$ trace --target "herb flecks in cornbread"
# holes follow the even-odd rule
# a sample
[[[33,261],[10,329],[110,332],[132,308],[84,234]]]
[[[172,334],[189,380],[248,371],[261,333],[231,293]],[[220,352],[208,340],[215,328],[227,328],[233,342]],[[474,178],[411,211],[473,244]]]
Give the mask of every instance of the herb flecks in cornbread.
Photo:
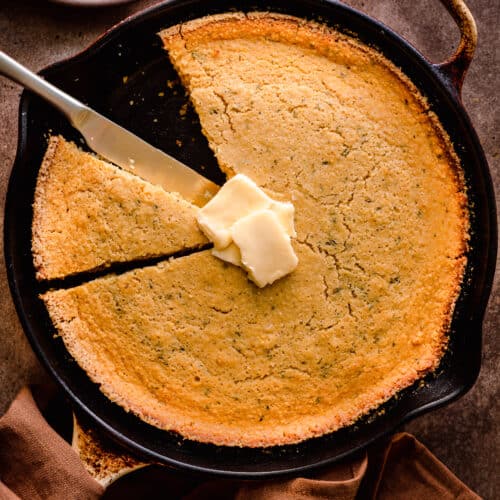
[[[225,445],[262,446],[292,443],[348,425],[436,367],[446,345],[449,325],[464,269],[468,221],[458,160],[444,131],[412,83],[379,54],[355,40],[323,26],[283,16],[230,14],[189,22],[161,33],[170,57],[189,92],[205,133],[222,167],[230,175],[242,173],[295,205],[297,238],[292,242],[301,263],[294,272],[262,290],[249,283],[241,269],[223,263],[206,251],[154,266],[100,279],[72,289],[46,293],[44,301],[70,352],[110,398],[156,426],[177,431],[188,438]]]
[[[166,255],[189,248],[197,248],[208,242],[196,226],[195,216],[198,209],[181,198],[101,160],[59,137],[51,137],[39,175],[35,192],[32,243],[35,267],[39,279],[62,278],[72,274],[107,266],[113,263]]]

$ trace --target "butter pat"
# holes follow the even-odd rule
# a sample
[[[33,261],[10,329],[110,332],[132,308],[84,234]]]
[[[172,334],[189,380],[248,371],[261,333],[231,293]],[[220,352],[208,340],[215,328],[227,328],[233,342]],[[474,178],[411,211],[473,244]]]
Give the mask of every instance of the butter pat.
[[[238,174],[227,182],[223,186],[219,191],[200,211],[197,219],[201,229],[214,244],[216,248],[222,249],[228,247],[232,239],[230,232],[232,225],[239,219],[248,215],[254,211],[266,208],[270,206],[272,200],[248,178],[242,174]]]
[[[214,247],[212,251],[212,254],[222,260],[224,260],[234,265],[241,266],[242,262],[241,257],[241,253],[239,247],[232,243],[227,247],[220,250]]]
[[[274,201],[250,179],[242,174],[238,174],[227,182],[220,190],[215,197],[200,210],[197,220],[201,229],[214,244],[213,255],[232,264],[242,267],[247,271],[251,280],[261,287],[271,283],[292,271],[297,266],[298,260],[291,245],[290,237],[295,237],[294,220],[294,207],[292,203]]]
[[[255,212],[237,221],[232,227],[231,231],[234,243],[239,248],[242,266],[248,271],[250,279],[256,283],[259,287],[263,287],[286,275],[295,269],[298,263],[298,259],[294,252],[290,242],[290,237],[285,231],[277,215],[269,209],[263,209]]]

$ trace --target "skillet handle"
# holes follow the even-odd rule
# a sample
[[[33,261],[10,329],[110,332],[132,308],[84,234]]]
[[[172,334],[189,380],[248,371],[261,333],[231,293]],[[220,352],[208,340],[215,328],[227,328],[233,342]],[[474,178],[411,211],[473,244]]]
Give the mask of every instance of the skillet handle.
[[[99,483],[105,488],[121,477],[127,474],[150,464],[145,463],[137,459],[101,435],[91,427],[86,425],[73,412],[73,423],[72,448],[78,455],[88,473]]]
[[[440,0],[451,15],[458,25],[461,37],[459,45],[455,53],[447,60],[442,63],[434,65],[455,91],[460,96],[465,75],[473,57],[477,44],[477,29],[475,21],[469,9],[463,0]]]

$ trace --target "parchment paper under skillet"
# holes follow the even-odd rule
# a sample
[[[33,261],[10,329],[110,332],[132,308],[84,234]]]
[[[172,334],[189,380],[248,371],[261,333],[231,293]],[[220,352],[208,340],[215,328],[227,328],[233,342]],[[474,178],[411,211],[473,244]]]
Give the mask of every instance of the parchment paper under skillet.
[[[461,84],[475,48],[476,36],[474,21],[462,0],[442,0],[461,28],[461,42],[454,57],[442,64],[432,64],[400,37],[382,24],[338,2],[317,0],[295,0],[268,2],[176,0],[161,4],[119,24],[81,54],[45,69],[41,74],[64,90],[194,168],[205,168],[204,173],[218,184],[224,180],[201,132],[197,117],[190,111],[187,120],[179,120],[179,110],[186,101],[183,89],[178,87],[167,93],[166,81],[177,78],[155,33],[182,21],[230,10],[270,10],[321,21],[358,36],[363,42],[376,47],[408,75],[427,98],[450,136],[463,165],[471,208],[471,242],[466,276],[452,321],[449,348],[436,374],[427,378],[426,384],[409,388],[383,406],[384,412],[367,416],[349,428],[293,446],[258,449],[219,447],[182,440],[179,436],[149,426],[109,401],[70,357],[60,339],[53,338],[53,328],[38,295],[41,289],[35,278],[31,255],[31,208],[37,173],[45,148],[47,133],[61,133],[68,139],[79,140],[64,118],[39,99],[24,91],[21,101],[18,152],[9,183],[5,214],[5,254],[11,290],[22,325],[37,355],[67,394],[77,412],[112,438],[145,459],[191,470],[233,477],[262,478],[284,474],[302,474],[313,468],[333,462],[360,449],[415,416],[448,403],[467,392],[476,380],[480,367],[482,321],[493,278],[496,254],[496,213],[491,180],[484,154],[460,99]],[[177,139],[186,145],[179,149]]]

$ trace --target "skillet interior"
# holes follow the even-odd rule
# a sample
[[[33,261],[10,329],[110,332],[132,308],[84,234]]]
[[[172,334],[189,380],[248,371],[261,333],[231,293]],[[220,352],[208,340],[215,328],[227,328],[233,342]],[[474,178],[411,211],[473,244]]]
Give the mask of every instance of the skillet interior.
[[[186,119],[180,120],[178,110],[187,100],[182,87],[167,88],[166,81],[177,78],[156,34],[161,29],[185,20],[231,9],[252,10],[271,10],[324,21],[344,31],[356,34],[363,41],[377,47],[407,74],[428,98],[452,140],[464,167],[471,208],[472,224],[471,247],[464,285],[453,316],[449,347],[436,374],[428,377],[424,385],[418,384],[404,391],[383,406],[383,413],[376,411],[349,428],[293,446],[277,447],[263,450],[220,447],[184,441],[177,435],[161,431],[142,422],[105,398],[68,354],[61,340],[53,337],[54,331],[42,302],[36,297],[41,287],[36,283],[31,254],[31,209],[37,173],[45,149],[48,132],[60,133],[69,139],[78,140],[79,136],[61,115],[44,102],[26,92],[22,95],[18,153],[9,184],[5,216],[5,250],[10,286],[25,331],[39,357],[83,415],[103,429],[113,438],[145,458],[200,471],[251,478],[299,472],[337,460],[389,432],[411,417],[442,405],[465,393],[476,380],[480,367],[481,345],[481,324],[492,281],[496,250],[496,216],[491,181],[481,147],[466,115],[451,88],[441,79],[436,70],[405,42],[385,27],[341,4],[315,0],[302,0],[267,2],[175,0],[149,10],[114,29],[80,55],[55,65],[42,72],[46,78],[72,95],[194,168],[205,167],[204,173],[218,183],[223,180],[200,129],[196,115],[190,110]],[[177,147],[176,139],[181,139],[183,146]]]

